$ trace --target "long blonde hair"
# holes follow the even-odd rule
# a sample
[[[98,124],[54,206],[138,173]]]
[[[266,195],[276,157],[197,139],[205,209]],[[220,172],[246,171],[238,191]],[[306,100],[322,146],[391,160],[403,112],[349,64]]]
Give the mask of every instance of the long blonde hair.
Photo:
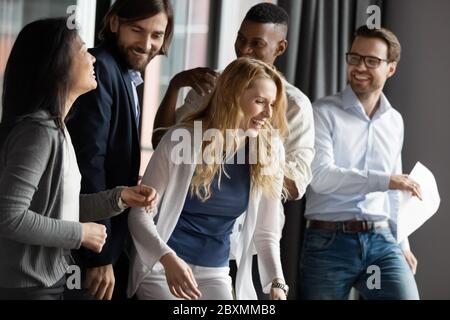
[[[271,79],[277,87],[276,99],[273,105],[272,117],[262,128],[257,138],[258,152],[265,159],[260,159],[254,164],[250,164],[252,191],[260,190],[265,194],[275,198],[279,196],[279,180],[275,174],[263,174],[268,162],[277,165],[281,171],[284,165],[278,160],[271,138],[275,133],[276,128],[281,140],[287,132],[286,107],[287,108],[286,96],[281,76],[274,68],[258,60],[247,58],[239,58],[227,66],[218,79],[216,87],[209,100],[197,111],[188,115],[181,121],[180,126],[190,128],[194,127],[194,121],[201,121],[203,130],[214,129],[220,131],[222,137],[226,137],[227,132],[233,132],[234,143],[232,148],[226,148],[224,139],[214,138],[209,141],[203,141],[200,156],[202,156],[205,149],[220,150],[225,150],[219,157],[223,160],[228,159],[236,154],[241,140],[237,134],[244,115],[240,101],[242,94],[258,79]],[[197,166],[191,184],[191,195],[195,194],[202,201],[208,200],[211,196],[211,184],[215,176],[218,175],[219,188],[222,173],[226,174],[224,167],[224,162],[208,164],[202,160]],[[266,157],[261,153],[261,149],[268,151]],[[282,196],[286,196],[284,188]]]

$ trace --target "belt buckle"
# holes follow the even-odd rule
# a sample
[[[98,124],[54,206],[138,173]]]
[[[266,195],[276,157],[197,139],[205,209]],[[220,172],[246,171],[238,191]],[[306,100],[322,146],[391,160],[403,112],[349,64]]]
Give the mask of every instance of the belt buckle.
[[[375,230],[375,222],[371,221],[364,221],[363,227],[364,225],[365,232],[370,232],[374,230]]]
[[[357,227],[356,230],[350,230],[346,227],[346,223],[344,222],[343,221],[342,228],[343,233],[347,233],[352,234],[360,232],[367,232],[373,229],[373,224],[372,224],[369,222],[364,220],[362,221],[354,221],[360,224],[360,227]]]
[[[344,221],[342,224],[342,232],[345,233],[351,234],[355,233],[355,231],[349,230],[346,228],[346,224]]]

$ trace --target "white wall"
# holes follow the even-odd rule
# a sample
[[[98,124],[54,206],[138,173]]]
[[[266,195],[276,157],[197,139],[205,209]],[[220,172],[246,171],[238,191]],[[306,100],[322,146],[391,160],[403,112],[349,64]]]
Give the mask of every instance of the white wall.
[[[231,62],[236,59],[234,48],[234,44],[236,39],[237,33],[244,18],[248,10],[255,5],[262,2],[268,2],[277,3],[276,0],[269,1],[253,0],[222,0],[220,32],[219,47],[218,69],[222,70]]]
[[[85,42],[87,47],[90,48],[94,46],[95,37],[96,3],[98,1],[88,0],[77,0],[77,10],[76,14],[77,18],[77,22],[80,24],[80,28],[79,32],[80,36]]]

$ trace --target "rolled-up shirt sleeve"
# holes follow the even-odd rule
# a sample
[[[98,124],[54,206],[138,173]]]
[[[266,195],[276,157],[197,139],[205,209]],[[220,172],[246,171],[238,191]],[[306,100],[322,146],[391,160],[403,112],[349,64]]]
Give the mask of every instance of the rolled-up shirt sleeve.
[[[312,179],[312,175],[311,164],[315,155],[314,146],[315,134],[313,113],[310,100],[306,96],[302,99],[290,99],[287,114],[286,114],[288,122],[289,131],[284,144],[286,154],[285,177],[293,181],[297,189],[298,195],[296,200],[302,198],[306,191],[306,189]]]

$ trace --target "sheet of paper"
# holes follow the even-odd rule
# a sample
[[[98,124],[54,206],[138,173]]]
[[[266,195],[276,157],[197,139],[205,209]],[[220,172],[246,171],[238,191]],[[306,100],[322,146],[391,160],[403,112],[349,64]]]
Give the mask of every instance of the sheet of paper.
[[[412,197],[411,193],[407,192],[402,192],[400,198],[400,206],[397,218],[397,238],[398,244],[416,230],[432,216],[437,212],[440,204],[440,198],[435,178],[429,169],[419,162],[417,162],[409,176],[420,185],[422,192],[422,201],[416,197]]]

